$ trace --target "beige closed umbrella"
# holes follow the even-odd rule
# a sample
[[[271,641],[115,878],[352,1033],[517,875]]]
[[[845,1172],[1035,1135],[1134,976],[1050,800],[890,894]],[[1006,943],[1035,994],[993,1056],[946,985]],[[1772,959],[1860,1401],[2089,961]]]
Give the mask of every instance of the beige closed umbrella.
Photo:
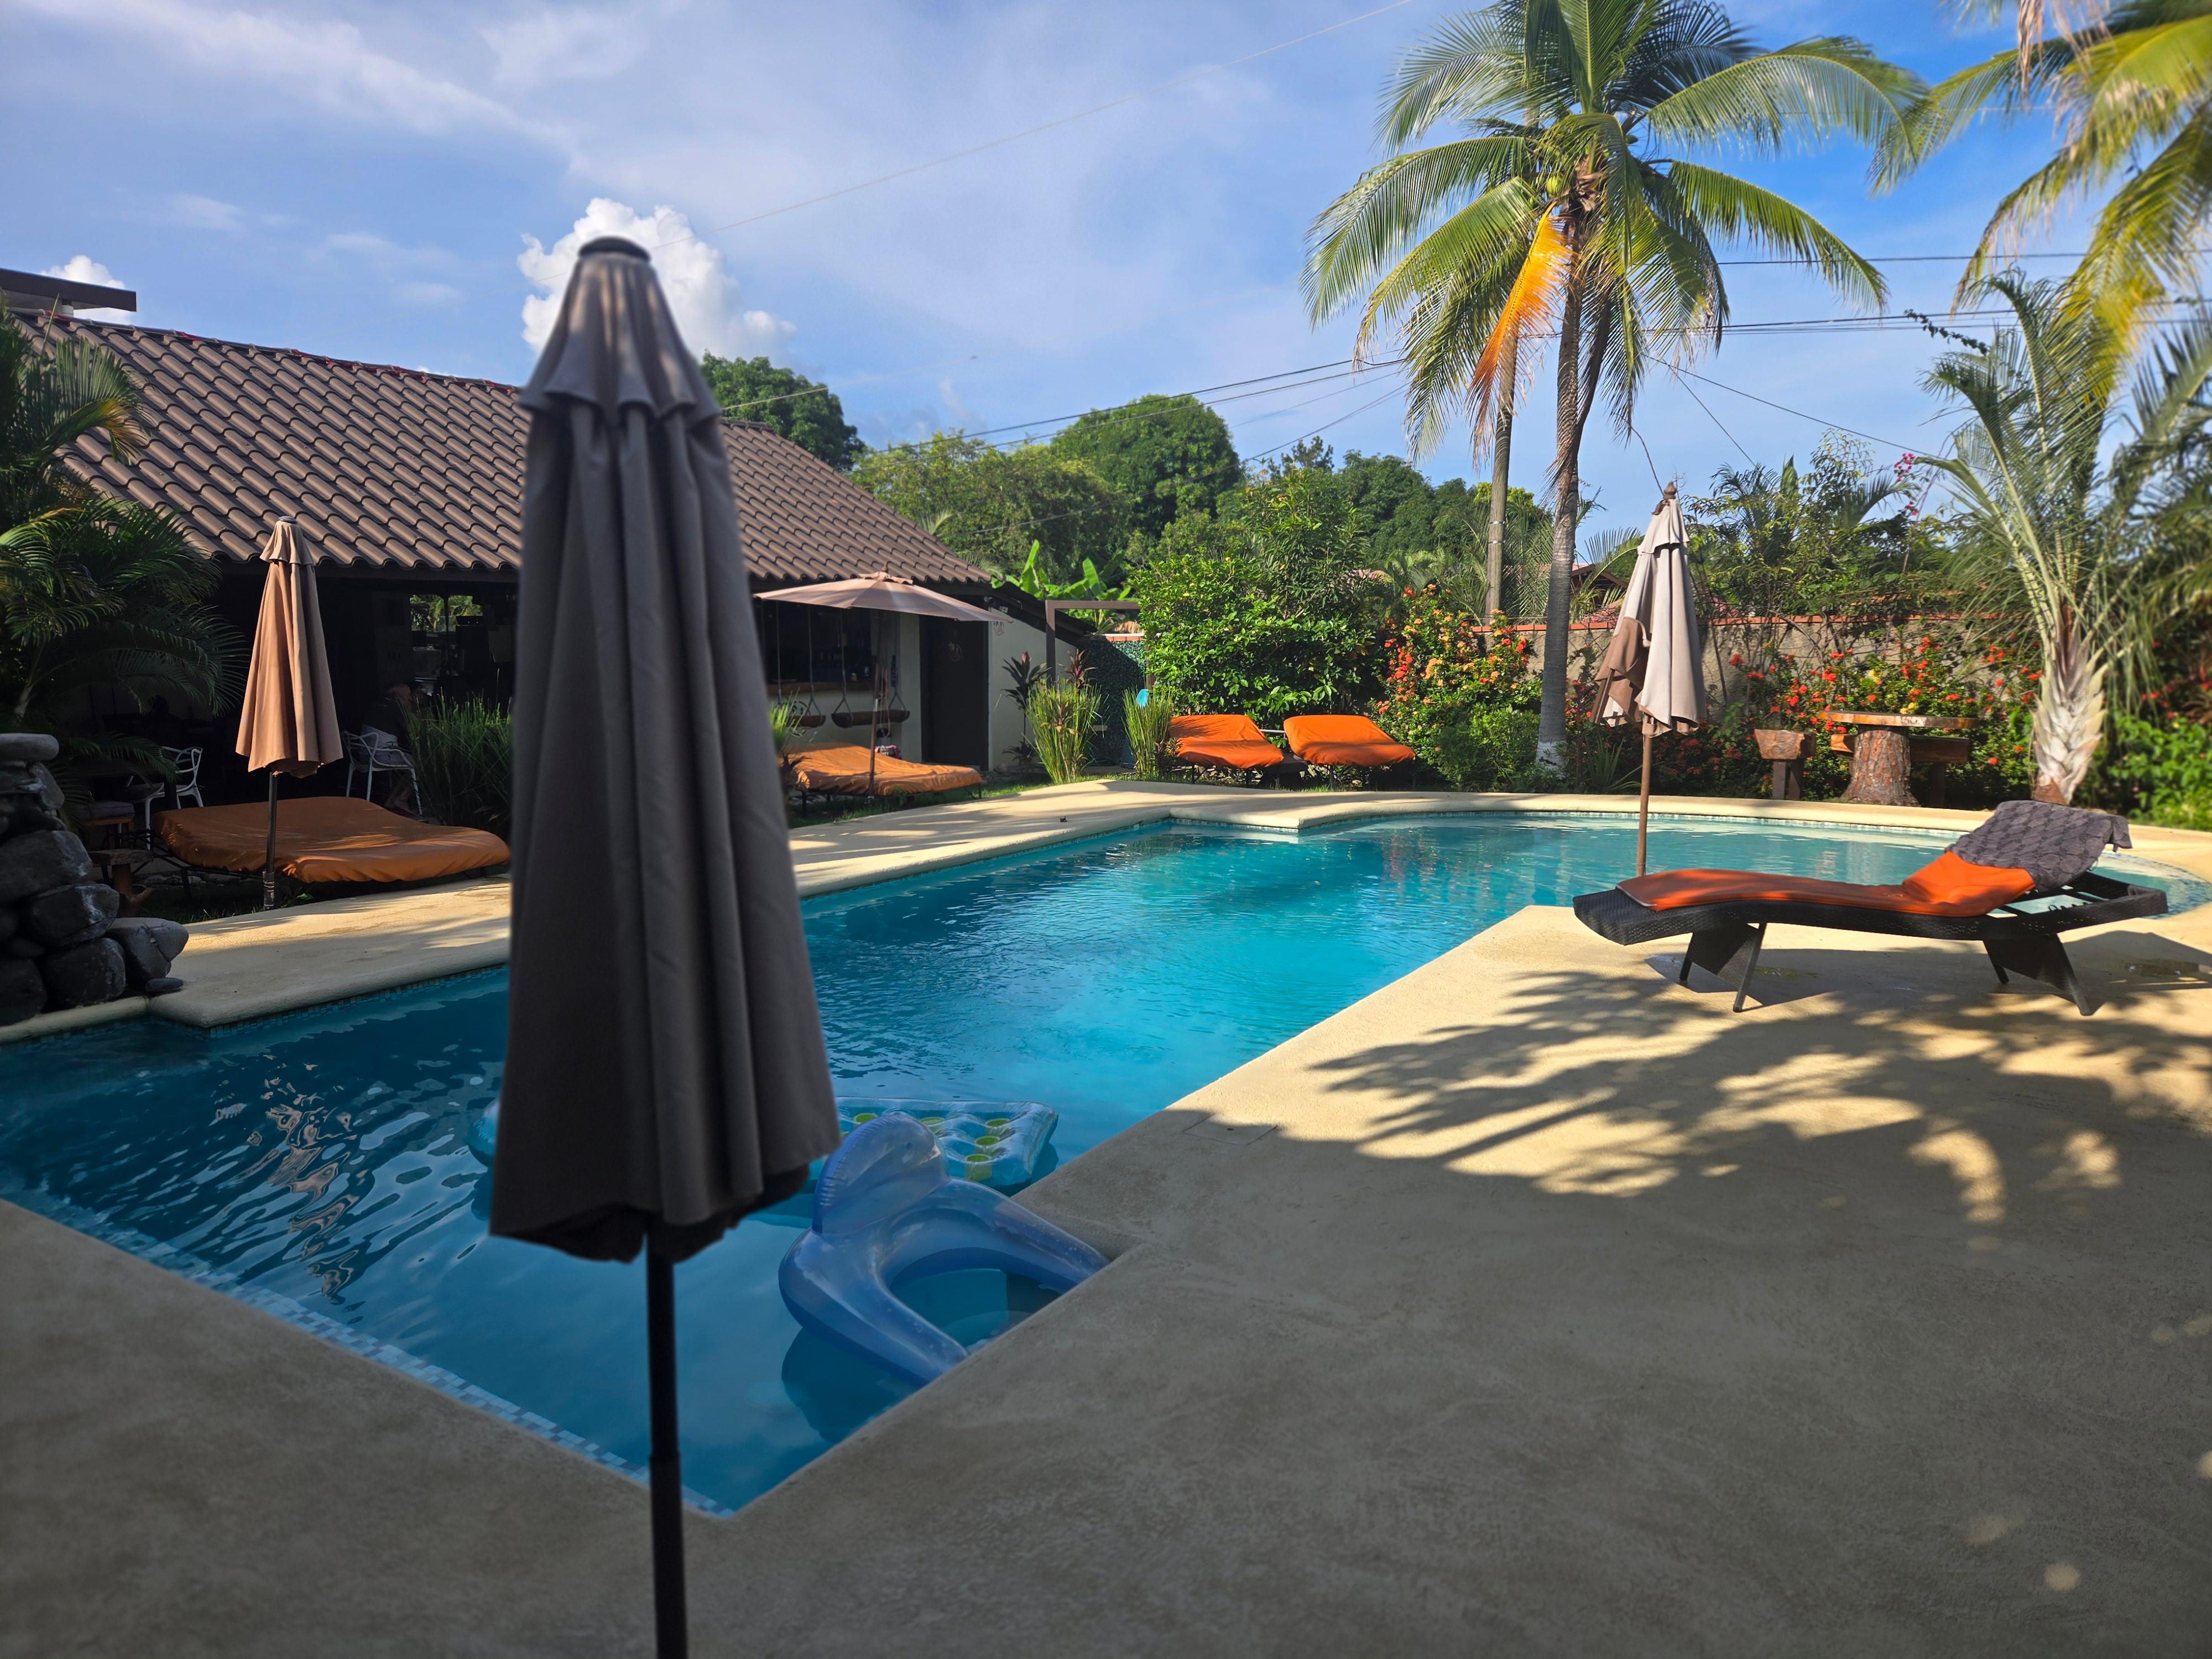
[[[1599,716],[1608,725],[1620,725],[1635,717],[1642,728],[1642,761],[1637,849],[1637,875],[1645,873],[1652,738],[1659,732],[1684,732],[1706,722],[1707,707],[1700,665],[1702,648],[1687,560],[1686,544],[1675,485],[1667,484],[1639,547],[1633,572],[1620,605],[1619,621],[1597,676]]]
[[[301,544],[289,518],[277,520],[262,556],[268,566],[235,744],[251,770],[268,770],[269,818],[262,908],[274,908],[278,775],[306,775],[341,757],[341,745],[318,600],[313,554]]]

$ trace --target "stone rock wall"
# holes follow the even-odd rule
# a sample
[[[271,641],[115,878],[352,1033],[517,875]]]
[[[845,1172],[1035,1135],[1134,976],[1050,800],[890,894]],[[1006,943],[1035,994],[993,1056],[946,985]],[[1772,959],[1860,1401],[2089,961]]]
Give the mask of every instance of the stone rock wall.
[[[119,895],[98,879],[84,844],[65,824],[60,789],[44,763],[58,752],[54,738],[39,734],[0,733],[0,1025],[17,1023],[41,1012],[106,1002],[129,994],[155,995],[182,988],[168,969],[188,940],[186,930],[176,922],[155,918],[118,917]]]

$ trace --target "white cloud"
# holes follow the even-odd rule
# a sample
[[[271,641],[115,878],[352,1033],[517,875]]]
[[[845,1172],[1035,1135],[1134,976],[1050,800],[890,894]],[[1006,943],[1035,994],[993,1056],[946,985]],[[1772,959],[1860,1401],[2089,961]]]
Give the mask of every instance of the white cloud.
[[[118,289],[128,288],[106,265],[80,252],[63,264],[46,268],[40,274],[64,280]],[[107,307],[77,308],[75,314],[94,321],[128,321],[134,313]]]
[[[169,196],[163,216],[167,223],[183,228],[222,232],[235,232],[243,228],[246,216],[243,209],[234,204],[191,192],[178,192]]]
[[[370,46],[360,29],[349,23],[259,14],[240,8],[217,9],[179,0],[14,0],[18,8],[96,32],[104,46],[125,40],[198,70],[232,78],[261,82],[282,95],[303,96],[354,118],[379,117],[410,131],[437,136],[471,127],[504,130],[558,143],[550,129],[522,118],[507,106],[453,81],[439,77]]]
[[[623,236],[649,252],[679,330],[690,350],[730,356],[767,355],[795,331],[795,325],[763,310],[739,310],[736,283],[724,269],[721,252],[694,234],[687,216],[663,204],[646,216],[620,201],[594,198],[572,229],[548,248],[529,234],[517,265],[539,293],[525,300],[522,311],[523,338],[534,349],[541,348],[550,336],[581,246],[600,236]]]
[[[649,18],[636,8],[605,12],[580,7],[544,10],[480,30],[496,60],[495,76],[503,85],[532,88],[557,82],[605,79],[622,73],[647,49]]]
[[[453,284],[437,282],[409,282],[401,284],[395,291],[395,297],[401,305],[411,308],[439,308],[458,304],[465,297],[465,291]]]

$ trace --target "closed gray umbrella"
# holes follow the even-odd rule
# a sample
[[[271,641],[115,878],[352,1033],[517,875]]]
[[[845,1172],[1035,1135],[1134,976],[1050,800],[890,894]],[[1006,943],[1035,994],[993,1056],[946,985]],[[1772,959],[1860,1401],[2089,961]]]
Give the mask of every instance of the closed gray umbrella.
[[[672,1264],[707,1247],[747,1212],[797,1190],[811,1161],[834,1150],[839,1134],[799,907],[720,410],[677,330],[646,254],[628,241],[601,238],[583,248],[554,329],[521,402],[530,411],[518,637],[508,1042],[495,1162],[491,1230],[592,1258],[631,1260],[646,1247],[653,1398],[652,1475],[657,1618],[662,1654],[684,1650],[680,1474],[676,1445]]]
[[[1668,484],[1645,532],[1597,680],[1600,717],[1613,726],[1636,717],[1642,732],[1642,762],[1636,873],[1645,873],[1652,737],[1659,731],[1688,732],[1707,719],[1698,629],[1676,487]]]

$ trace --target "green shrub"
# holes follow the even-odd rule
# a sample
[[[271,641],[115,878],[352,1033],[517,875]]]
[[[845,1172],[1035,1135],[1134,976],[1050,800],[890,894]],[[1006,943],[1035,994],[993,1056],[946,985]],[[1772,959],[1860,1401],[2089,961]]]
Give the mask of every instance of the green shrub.
[[[1100,700],[1096,689],[1080,679],[1037,686],[1031,694],[1027,710],[1039,757],[1053,784],[1074,782],[1083,775],[1092,734],[1099,723]]]
[[[475,699],[438,702],[410,720],[408,740],[416,762],[417,785],[425,817],[434,822],[487,830],[505,839],[510,837],[513,790],[514,742],[511,714],[495,704]]]
[[[1131,579],[1130,592],[1141,605],[1149,670],[1187,711],[1245,714],[1265,726],[1298,713],[1354,712],[1370,699],[1377,677],[1373,580],[1361,574],[1357,520],[1337,479],[1318,468],[1299,468],[1258,479],[1223,499],[1218,520],[1189,513],[1171,521]]]
[[[2212,830],[2212,726],[2178,717],[2158,723],[2126,714],[2114,717],[2111,738],[2102,751],[2098,796],[2125,811],[2156,823],[2184,829]]]
[[[1170,761],[1167,750],[1170,724],[1176,712],[1172,700],[1164,690],[1154,689],[1140,704],[1138,691],[1123,693],[1124,723],[1128,737],[1133,775],[1140,780],[1153,781],[1161,779]]]

